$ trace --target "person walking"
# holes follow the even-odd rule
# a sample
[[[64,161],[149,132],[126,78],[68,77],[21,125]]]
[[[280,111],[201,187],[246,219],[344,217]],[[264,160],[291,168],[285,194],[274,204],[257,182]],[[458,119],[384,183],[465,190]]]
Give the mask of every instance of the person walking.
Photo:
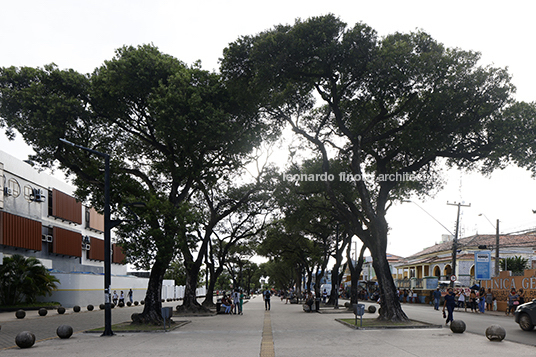
[[[116,291],[117,290],[114,290],[112,300],[115,305],[117,305],[118,299],[118,295]]]
[[[128,297],[131,304],[133,301],[133,292],[131,288],[127,294]]]
[[[448,325],[448,323],[453,321],[453,314],[454,308],[456,304],[455,300],[455,296],[452,288],[449,288],[446,295],[445,296],[445,300],[443,308],[443,315],[445,318],[445,308],[447,309],[448,313],[448,315],[446,321],[446,325]]]
[[[441,296],[442,295],[440,290],[438,287],[433,293],[434,308],[435,310],[439,310],[439,307]]]
[[[271,306],[270,307],[270,303],[271,293],[269,289],[267,289],[264,293],[265,309],[267,311],[269,311]]]

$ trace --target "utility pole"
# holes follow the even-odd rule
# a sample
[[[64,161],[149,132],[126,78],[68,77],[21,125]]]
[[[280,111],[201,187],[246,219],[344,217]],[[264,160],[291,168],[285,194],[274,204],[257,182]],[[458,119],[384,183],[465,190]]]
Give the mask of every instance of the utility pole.
[[[496,245],[495,264],[495,276],[498,277],[500,272],[499,256],[499,219],[497,219],[496,224]]]
[[[456,263],[458,243],[459,229],[460,208],[463,207],[470,207],[470,204],[466,205],[464,205],[460,203],[451,203],[447,202],[447,205],[457,206],[458,207],[457,212],[457,217],[455,231],[455,235],[453,240],[452,257],[452,273],[450,279],[451,281],[450,286],[453,287],[456,279]]]

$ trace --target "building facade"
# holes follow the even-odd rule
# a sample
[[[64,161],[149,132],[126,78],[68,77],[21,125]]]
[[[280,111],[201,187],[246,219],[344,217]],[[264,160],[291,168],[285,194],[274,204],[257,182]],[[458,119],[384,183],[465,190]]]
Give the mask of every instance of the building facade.
[[[94,209],[79,202],[73,196],[74,188],[61,180],[45,173],[36,171],[32,166],[11,156],[0,150],[0,264],[4,256],[18,254],[28,257],[35,257],[60,280],[59,290],[46,300],[58,301],[66,306],[87,303],[100,303],[104,298],[103,288],[104,260],[104,217]],[[129,279],[128,283],[119,283],[118,277],[128,278],[124,254],[118,245],[112,243],[112,289],[114,289],[114,278],[118,284],[117,289],[129,289],[134,287],[143,291],[146,284]]]

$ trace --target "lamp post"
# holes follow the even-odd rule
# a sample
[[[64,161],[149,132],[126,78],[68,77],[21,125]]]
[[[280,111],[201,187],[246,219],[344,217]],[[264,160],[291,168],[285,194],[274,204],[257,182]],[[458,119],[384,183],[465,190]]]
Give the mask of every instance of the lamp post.
[[[487,216],[481,213],[479,216],[482,216],[495,228],[496,232],[495,262],[495,276],[498,277],[500,272],[500,267],[499,260],[500,262],[499,251],[499,246],[500,242],[499,237],[499,219],[496,220],[496,225],[492,225],[494,224],[487,218]]]
[[[111,220],[110,215],[110,156],[107,154],[75,144],[64,139],[60,139],[61,142],[92,153],[102,157],[105,159],[105,188],[104,217],[105,221],[104,230],[104,273],[105,277],[104,281],[105,323],[105,328],[103,334],[100,336],[110,336],[114,335],[112,330],[111,307],[111,296],[110,292],[111,280],[111,229],[119,224],[122,221],[115,220]]]

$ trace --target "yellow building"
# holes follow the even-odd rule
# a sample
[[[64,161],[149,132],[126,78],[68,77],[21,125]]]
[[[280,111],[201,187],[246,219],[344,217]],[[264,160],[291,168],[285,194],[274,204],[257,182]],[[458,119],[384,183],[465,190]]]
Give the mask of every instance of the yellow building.
[[[404,259],[396,266],[395,280],[400,288],[425,289],[433,288],[434,282],[449,281],[452,275],[456,275],[457,285],[466,286],[471,286],[476,283],[475,276],[474,253],[479,251],[486,250],[490,251],[492,259],[491,268],[492,276],[495,270],[496,235],[476,235],[459,239],[457,244],[456,271],[452,270],[453,241],[451,237],[444,240],[415,254]],[[501,259],[509,257],[518,256],[528,259],[529,268],[533,268],[536,257],[536,233],[532,232],[527,234],[513,235],[500,235],[499,240],[499,253]]]

